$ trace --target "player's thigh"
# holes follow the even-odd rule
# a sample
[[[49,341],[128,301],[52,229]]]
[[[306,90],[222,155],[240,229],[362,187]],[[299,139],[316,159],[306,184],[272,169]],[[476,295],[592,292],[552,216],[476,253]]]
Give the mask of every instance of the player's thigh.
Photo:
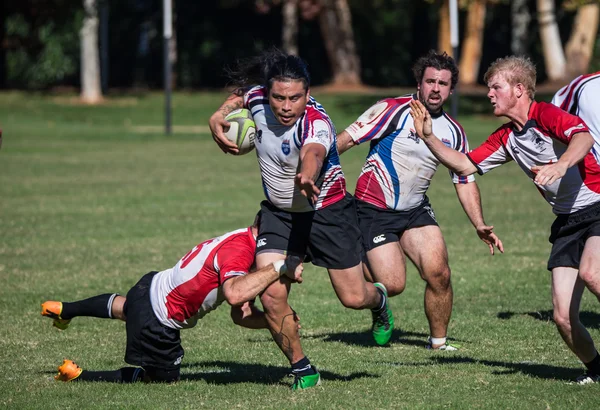
[[[589,287],[594,290],[594,294],[600,291],[600,236],[591,236],[586,240],[581,259],[579,270],[580,276]]]
[[[575,312],[579,312],[579,308],[582,295],[585,288],[584,282],[579,278],[577,269],[570,267],[557,267],[552,270],[552,299],[553,303],[555,319],[558,323],[561,319],[566,320]]]
[[[328,269],[328,271],[333,288],[339,300],[346,306],[362,305],[367,296],[366,282],[363,275],[362,265],[360,264],[353,267],[344,269]]]
[[[427,225],[406,230],[400,239],[400,245],[407,256],[415,265],[424,279],[432,275],[439,275],[449,271],[447,248],[440,228],[436,225]]]
[[[305,256],[311,228],[314,212],[302,213],[289,213],[274,206],[266,201],[261,202],[261,218],[258,231],[256,250],[257,260],[263,253],[270,254],[276,253],[282,255],[295,255],[302,258]],[[267,264],[272,262],[274,260],[270,260]],[[266,260],[261,257],[261,261]]]
[[[392,242],[370,249],[367,253],[367,258],[370,271],[374,279],[385,284],[400,282],[404,284],[406,276],[406,262],[403,250],[399,242]]]

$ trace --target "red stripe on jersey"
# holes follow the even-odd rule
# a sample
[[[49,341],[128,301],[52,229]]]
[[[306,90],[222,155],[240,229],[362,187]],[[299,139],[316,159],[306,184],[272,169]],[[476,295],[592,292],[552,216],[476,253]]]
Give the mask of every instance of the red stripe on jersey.
[[[578,167],[583,182],[587,188],[596,193],[600,193],[600,165],[592,153],[589,153],[585,156],[583,161],[579,162]]]
[[[373,171],[368,173],[365,173],[360,176],[357,182],[356,190],[355,194],[356,198],[369,203],[383,209],[387,209],[384,193],[377,179],[373,174]]]
[[[336,203],[344,198],[346,193],[345,184],[344,178],[336,180],[328,190],[328,192],[332,192],[335,194],[324,196],[321,207],[318,209],[322,209]]]
[[[574,134],[581,132],[589,132],[588,127],[582,119],[567,112],[551,104],[543,102],[537,102],[533,101],[531,108],[529,118],[535,120],[538,129],[550,137],[559,140],[567,145]]]

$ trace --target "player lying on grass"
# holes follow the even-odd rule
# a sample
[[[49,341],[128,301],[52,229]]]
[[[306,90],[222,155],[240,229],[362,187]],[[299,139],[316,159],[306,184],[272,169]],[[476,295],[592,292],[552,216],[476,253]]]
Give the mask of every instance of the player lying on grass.
[[[191,328],[208,313],[216,308],[225,300],[232,305],[231,317],[236,324],[250,328],[268,328],[263,312],[256,308],[252,302],[265,288],[283,276],[300,283],[303,266],[291,259],[277,261],[249,274],[253,266],[259,217],[252,226],[234,231],[201,243],[188,252],[173,268],[144,275],[129,291],[126,297],[116,294],[104,294],[71,303],[52,301],[42,303],[42,315],[52,318],[56,327],[66,329],[72,319],[79,316],[120,319],[126,322],[127,341],[126,345],[125,362],[136,367],[126,367],[111,371],[93,371],[83,370],[71,360],[65,360],[58,370],[57,380],[68,381],[74,380],[124,382],[144,381],[149,382],[174,382],[180,378],[180,368],[184,353],[180,338],[180,329]]]

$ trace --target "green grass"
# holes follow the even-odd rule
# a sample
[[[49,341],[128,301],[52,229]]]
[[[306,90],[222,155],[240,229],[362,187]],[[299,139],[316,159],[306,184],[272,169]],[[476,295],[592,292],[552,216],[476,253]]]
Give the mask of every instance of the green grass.
[[[547,241],[553,214],[532,185],[512,163],[479,179],[487,222],[494,224],[507,253],[490,257],[460,207],[446,170],[440,169],[430,190],[430,197],[448,244],[455,296],[450,336],[464,347],[457,353],[429,352],[424,347],[428,329],[423,310],[423,283],[411,265],[405,293],[391,301],[398,325],[389,348],[374,348],[369,331],[370,313],[345,310],[337,300],[324,270],[307,265],[304,284],[294,286],[290,302],[301,316],[304,351],[323,374],[323,387],[293,394],[289,389],[288,364],[266,331],[251,331],[231,325],[226,306],[203,319],[196,328],[181,333],[186,354],[182,371],[184,380],[176,385],[119,385],[99,383],[58,383],[51,379],[64,356],[91,370],[111,369],[123,366],[125,332],[122,322],[77,318],[66,332],[58,331],[39,315],[39,304],[46,299],[72,300],[107,292],[126,292],[146,271],[171,267],[190,247],[209,237],[250,224],[263,196],[255,156],[234,157],[222,155],[206,132],[178,132],[169,137],[162,136],[162,97],[157,94],[115,97],[100,107],[78,106],[70,97],[5,93],[0,94],[0,126],[5,134],[0,159],[0,297],[2,337],[0,341],[0,405],[13,408],[432,408],[597,408],[600,385],[583,387],[567,384],[581,372],[581,365],[561,340],[551,320],[550,276],[545,267],[550,247]],[[225,95],[219,93],[174,95],[174,124],[178,126],[204,126]],[[317,95],[341,130],[378,97]],[[473,148],[497,126],[498,120],[472,116],[460,116]],[[597,301],[587,291],[582,304],[583,319],[595,340],[600,342],[600,318]],[[353,189],[367,149],[361,146],[341,156],[349,187]],[[137,133],[140,126],[158,126],[156,131]]]

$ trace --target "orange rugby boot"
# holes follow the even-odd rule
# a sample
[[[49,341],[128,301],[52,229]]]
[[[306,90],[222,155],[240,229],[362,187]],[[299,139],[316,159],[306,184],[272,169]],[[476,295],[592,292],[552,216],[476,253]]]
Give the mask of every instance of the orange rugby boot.
[[[47,301],[41,304],[42,309],[41,314],[43,316],[49,317],[53,319],[53,326],[61,330],[65,330],[69,326],[71,319],[62,319],[60,315],[61,315],[62,311],[62,302],[56,301]]]
[[[83,370],[74,362],[72,360],[64,359],[63,364],[58,367],[58,375],[54,376],[55,380],[60,381],[68,382],[73,380],[80,376]]]

